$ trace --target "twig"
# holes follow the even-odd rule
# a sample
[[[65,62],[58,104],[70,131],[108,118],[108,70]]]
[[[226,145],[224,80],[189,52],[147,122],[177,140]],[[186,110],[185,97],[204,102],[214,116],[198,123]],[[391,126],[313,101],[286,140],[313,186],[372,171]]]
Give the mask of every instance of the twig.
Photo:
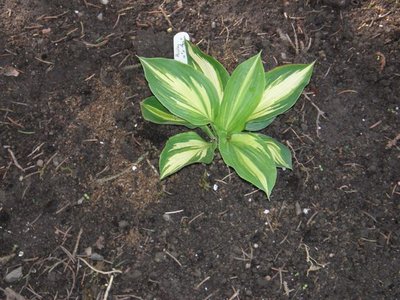
[[[183,209],[179,210],[166,212],[163,214],[167,215],[180,213],[184,211]]]
[[[104,177],[96,180],[95,182],[99,184],[103,184],[108,181],[113,180],[131,171],[131,168],[141,162],[148,154],[148,152],[146,152],[138,158],[136,162],[132,164],[121,172],[117,174]]]
[[[201,212],[201,213],[192,218],[188,223],[189,224],[190,224],[198,218],[204,214],[204,212]]]
[[[15,166],[24,172],[24,168],[19,164],[13,152],[9,147],[8,149],[7,149],[10,154],[12,159]]]
[[[398,140],[400,140],[400,133],[398,134],[397,134],[395,138],[389,141],[386,146],[386,149],[389,149],[395,146],[396,146]]]
[[[169,16],[166,12],[163,5],[164,5],[165,1],[163,1],[163,2],[159,7],[160,11],[164,17],[168,24],[171,29],[173,28],[173,26]]]
[[[110,40],[106,39],[100,42],[95,44],[84,41],[82,41],[85,45],[86,47],[91,48],[96,48],[106,45],[109,41]]]
[[[40,176],[42,177],[46,168],[49,164],[54,158],[58,153],[58,151],[56,151],[48,160],[44,165],[42,169],[40,171]]]
[[[311,103],[314,108],[316,108],[317,112],[316,125],[316,129],[317,137],[319,137],[319,132],[321,129],[320,123],[320,119],[321,115],[324,119],[328,119],[327,118],[324,111],[321,110],[311,99],[307,94],[308,93],[303,93],[304,97]]]
[[[38,57],[36,57],[34,58],[40,62],[50,65],[54,65],[54,63],[49,61],[44,60]]]
[[[112,284],[113,283],[114,275],[111,275],[107,288],[104,295],[103,300],[107,300]]]
[[[179,260],[166,250],[163,251],[169,256],[181,267],[182,267],[182,265],[179,261]]]
[[[78,248],[82,233],[83,233],[83,229],[81,228],[80,228],[77,238],[75,246],[73,251],[72,255],[75,259],[77,252]]]
[[[235,291],[233,295],[228,299],[230,300],[234,300],[232,299],[238,298],[238,297],[240,290],[236,290],[238,291]]]
[[[80,257],[76,257],[83,262],[91,269],[96,272],[101,274],[106,275],[117,273],[123,273],[121,272],[123,271],[114,269],[111,271],[103,271],[96,268],[92,266],[84,259]]]
[[[202,285],[208,280],[212,277],[208,276],[203,280],[197,285],[196,286],[195,288],[197,291],[200,287]]]

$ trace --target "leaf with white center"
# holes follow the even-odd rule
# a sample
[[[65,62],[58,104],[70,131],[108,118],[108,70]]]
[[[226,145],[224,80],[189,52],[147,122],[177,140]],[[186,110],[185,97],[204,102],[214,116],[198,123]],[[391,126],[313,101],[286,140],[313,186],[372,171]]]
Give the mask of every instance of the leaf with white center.
[[[277,172],[275,163],[270,153],[266,148],[266,144],[260,135],[252,133],[238,133],[230,135],[230,138],[220,140],[219,148],[224,161],[228,165],[235,169],[235,170],[240,177],[256,186],[258,188],[264,191],[267,195],[269,197],[276,181]]]
[[[213,84],[218,94],[220,103],[222,100],[225,86],[229,78],[229,74],[223,66],[222,64],[212,57],[202,52],[199,48],[188,41],[186,41],[186,47],[188,55],[188,64],[205,75]]]
[[[192,124],[198,126],[209,124],[216,117],[218,106],[218,94],[210,80],[204,75],[190,66],[172,59],[156,58],[140,58],[150,89],[156,97],[170,112],[179,117],[186,120]]]
[[[187,121],[174,115],[170,112],[153,96],[147,98],[140,103],[141,111],[144,119],[151,122],[158,124],[182,125],[191,128],[196,127],[192,125]]]
[[[290,150],[286,146],[272,138],[264,135],[258,134],[258,135],[264,142],[267,151],[269,152],[277,167],[292,169],[292,155]]]
[[[309,82],[312,74],[314,63],[309,64],[305,64],[289,65],[278,67],[270,71],[265,73],[266,86],[261,100],[258,105],[249,117],[247,121],[257,121],[257,122],[270,119],[286,111],[293,106],[301,94],[304,88]]]
[[[207,142],[194,132],[187,132],[173,136],[167,141],[166,145],[161,153],[159,162],[160,176],[162,179],[176,172],[185,166],[195,163],[209,163],[213,160],[216,144]]]
[[[218,129],[229,133],[242,131],[248,118],[257,106],[260,100],[265,87],[265,80],[263,66],[261,61],[260,54],[258,54],[247,60],[238,66],[231,75],[225,88],[224,95],[216,123]]]
[[[265,128],[271,124],[275,119],[275,116],[274,118],[263,120],[255,121],[251,121],[247,123],[246,124],[245,130],[250,131],[258,131]]]

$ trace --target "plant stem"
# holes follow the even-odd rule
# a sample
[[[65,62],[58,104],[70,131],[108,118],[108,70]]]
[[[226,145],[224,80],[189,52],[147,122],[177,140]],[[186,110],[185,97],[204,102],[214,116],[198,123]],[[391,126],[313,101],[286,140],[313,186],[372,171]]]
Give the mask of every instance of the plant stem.
[[[212,140],[216,140],[216,136],[213,131],[214,130],[212,130],[206,125],[204,126],[199,127],[204,131],[202,132],[205,132]]]

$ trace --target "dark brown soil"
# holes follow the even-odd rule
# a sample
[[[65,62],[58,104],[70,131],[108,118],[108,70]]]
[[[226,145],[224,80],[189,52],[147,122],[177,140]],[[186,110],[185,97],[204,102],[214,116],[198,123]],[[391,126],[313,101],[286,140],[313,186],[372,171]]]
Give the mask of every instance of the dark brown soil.
[[[112,0],[106,6],[95,0],[34,0],[30,1],[2,0],[0,7],[0,299],[13,291],[29,299],[103,299],[108,292],[109,299],[275,299],[280,298],[309,299],[400,299],[400,111],[400,4],[395,0],[353,1],[242,1],[164,1]],[[312,81],[294,108],[280,117],[263,132],[289,144],[295,159],[293,172],[281,171],[270,202],[263,194],[231,172],[218,157],[211,165],[192,165],[160,183],[157,172],[158,156],[168,137],[185,129],[178,127],[152,125],[142,119],[139,102],[150,94],[135,55],[172,57],[172,34],[186,30],[200,47],[219,59],[231,71],[240,62],[262,49],[266,70],[285,63],[318,61]],[[10,278],[10,272],[22,266],[22,278]]]

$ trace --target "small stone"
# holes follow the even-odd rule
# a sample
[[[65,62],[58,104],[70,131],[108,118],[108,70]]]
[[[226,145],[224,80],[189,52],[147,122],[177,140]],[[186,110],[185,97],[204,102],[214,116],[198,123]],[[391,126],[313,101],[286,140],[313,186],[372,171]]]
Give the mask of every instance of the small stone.
[[[170,222],[172,220],[170,215],[168,214],[163,214],[163,219],[168,222]]]
[[[100,0],[100,3],[104,5],[106,5],[110,2],[107,0]]]
[[[98,261],[103,261],[104,259],[105,258],[101,255],[97,253],[92,253],[92,255],[90,257],[91,260]]]
[[[8,283],[12,283],[17,281],[22,278],[23,274],[22,273],[22,266],[20,266],[9,273],[5,276],[4,281]]]
[[[261,277],[258,277],[256,280],[256,284],[260,287],[267,287],[268,285],[268,281]]]
[[[36,164],[37,166],[41,168],[42,166],[43,168],[44,163],[45,162],[41,159],[39,159]]]
[[[125,220],[122,220],[118,222],[118,224],[119,228],[124,229],[129,226],[129,222]]]
[[[142,272],[138,270],[134,270],[128,274],[129,278],[132,279],[140,279],[138,278],[142,277]]]
[[[104,17],[103,19],[103,13],[99,13],[97,16],[97,18],[99,21],[103,21]]]
[[[216,22],[214,21],[212,21],[211,26],[212,29],[215,29],[216,27]]]
[[[91,247],[87,247],[84,251],[86,256],[90,257],[92,254],[92,248]]]
[[[156,262],[160,262],[165,260],[165,254],[162,252],[157,252],[155,255],[154,259]]]

